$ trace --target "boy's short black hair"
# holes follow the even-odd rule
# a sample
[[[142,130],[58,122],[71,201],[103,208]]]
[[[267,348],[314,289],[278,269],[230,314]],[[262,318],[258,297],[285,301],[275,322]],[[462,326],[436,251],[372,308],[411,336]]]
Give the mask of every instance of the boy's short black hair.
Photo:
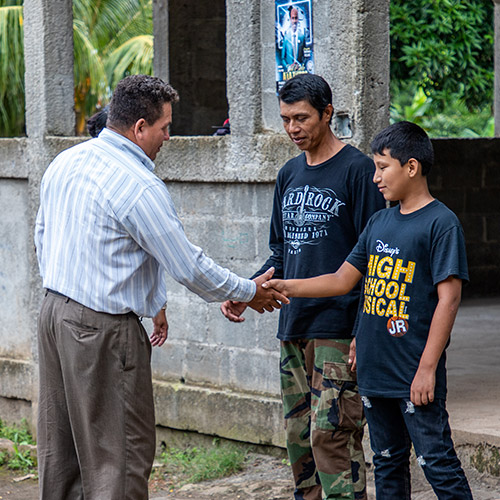
[[[318,75],[303,73],[295,76],[284,84],[279,93],[279,99],[287,104],[291,104],[305,100],[314,108],[319,112],[320,119],[328,104],[332,104],[332,91],[325,79]]]
[[[383,155],[386,148],[390,151],[390,155],[404,165],[412,158],[420,162],[422,166],[422,176],[428,174],[434,162],[434,153],[432,144],[426,132],[419,126],[413,123],[406,121],[402,121],[393,124],[378,133],[371,143],[371,149],[373,154],[378,154]]]

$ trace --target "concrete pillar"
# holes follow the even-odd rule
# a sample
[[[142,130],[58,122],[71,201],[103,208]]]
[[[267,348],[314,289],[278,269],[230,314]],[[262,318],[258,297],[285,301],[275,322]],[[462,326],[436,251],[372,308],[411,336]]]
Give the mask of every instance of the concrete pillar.
[[[390,20],[389,13],[389,0],[354,0],[347,2],[340,0],[330,0],[326,2],[315,2],[316,46],[315,45],[316,72],[324,77],[332,86],[335,112],[334,123],[334,131],[338,136],[348,139],[365,152],[369,152],[369,145],[374,135],[389,123],[390,44],[389,35]]]
[[[500,137],[500,0],[493,0],[494,6],[494,28],[495,32],[494,37],[494,106],[495,137]]]
[[[169,82],[169,18],[168,16],[169,0],[153,0],[153,24],[154,46],[153,71],[155,76],[159,77],[165,81]]]
[[[324,77],[333,89],[333,102],[335,110],[334,130],[337,135],[367,152],[373,134],[389,124],[389,85],[390,81],[389,40],[389,0],[352,0],[348,2],[341,0],[315,0],[313,4],[313,25],[315,73]],[[276,96],[274,41],[274,2],[263,2],[262,13],[262,39],[264,50],[263,85],[263,115],[264,127],[277,131],[282,129]]]
[[[232,136],[250,136],[261,131],[262,127],[261,92],[261,68],[262,64],[260,4],[260,0],[228,0],[226,4],[227,23],[226,36],[227,66],[227,95]],[[274,22],[270,20],[269,29],[274,30]]]
[[[75,134],[73,59],[73,21],[71,0],[24,0],[24,33],[26,119],[27,136],[31,138],[49,135],[62,136]]]

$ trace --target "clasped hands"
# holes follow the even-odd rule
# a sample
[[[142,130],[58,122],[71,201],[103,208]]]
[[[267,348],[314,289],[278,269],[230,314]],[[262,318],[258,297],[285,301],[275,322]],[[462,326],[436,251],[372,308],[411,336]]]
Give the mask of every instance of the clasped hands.
[[[274,269],[272,266],[264,273],[253,280],[256,284],[256,293],[253,299],[247,303],[228,300],[221,304],[221,312],[229,321],[236,322],[242,322],[246,319],[242,315],[248,306],[262,314],[266,310],[271,312],[275,309],[280,309],[282,304],[288,304],[289,300],[285,295],[272,288],[263,288],[261,285],[271,279],[274,273]]]

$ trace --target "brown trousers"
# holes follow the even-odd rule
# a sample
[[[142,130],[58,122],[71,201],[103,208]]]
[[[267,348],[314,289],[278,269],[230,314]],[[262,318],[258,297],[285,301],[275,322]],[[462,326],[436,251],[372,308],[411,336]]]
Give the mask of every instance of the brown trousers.
[[[40,500],[142,500],[148,498],[148,480],[155,454],[155,423],[150,362],[151,344],[138,318],[134,314],[114,315],[96,312],[65,297],[47,292],[42,304],[38,324],[39,367],[38,450]]]

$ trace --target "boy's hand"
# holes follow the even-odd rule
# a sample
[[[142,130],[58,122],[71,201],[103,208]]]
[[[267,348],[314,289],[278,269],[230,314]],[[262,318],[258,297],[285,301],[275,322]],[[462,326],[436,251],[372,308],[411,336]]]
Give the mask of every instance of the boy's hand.
[[[418,406],[425,405],[434,401],[435,377],[435,370],[419,367],[412,382],[410,393],[410,398],[413,403]]]
[[[351,371],[354,372],[356,371],[356,340],[354,337],[350,345],[348,362],[352,365],[351,367]]]
[[[291,280],[275,279],[271,279],[262,284],[263,289],[264,288],[273,288],[287,296],[289,296],[290,290],[289,281]]]

